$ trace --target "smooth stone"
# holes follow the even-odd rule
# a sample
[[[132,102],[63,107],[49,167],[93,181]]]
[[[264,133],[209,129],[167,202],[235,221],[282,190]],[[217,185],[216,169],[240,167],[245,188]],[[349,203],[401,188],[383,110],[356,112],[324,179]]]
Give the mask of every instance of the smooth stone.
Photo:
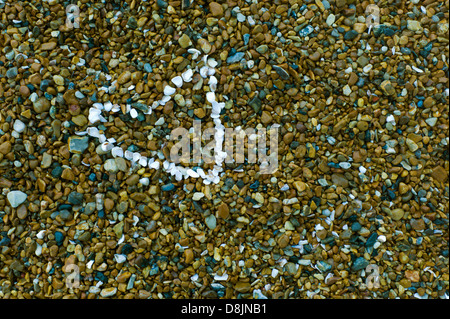
[[[212,215],[210,215],[205,218],[205,222],[208,228],[212,230],[216,228],[217,224],[216,223],[216,218],[215,216],[211,214]]]
[[[116,157],[115,160],[116,165],[118,170],[123,172],[127,172],[128,170],[127,162],[124,158],[120,157]]]
[[[399,208],[397,209],[391,210],[391,216],[393,220],[397,221],[402,219],[404,215],[404,210]]]
[[[100,295],[101,297],[106,298],[114,296],[117,292],[117,288],[115,287],[108,287],[110,288],[105,288],[101,290]]]
[[[200,47],[205,54],[209,54],[212,48],[211,44],[205,39],[201,38],[198,39],[198,45],[199,43]]]
[[[326,20],[326,22],[329,26],[333,26],[332,25],[335,21],[335,15],[333,14],[329,14]]]
[[[437,118],[435,117],[429,117],[431,118],[427,118],[425,121],[427,124],[433,127],[437,122]]]
[[[91,203],[87,203],[84,209],[84,214],[88,215],[92,214],[96,209],[96,205],[95,202],[89,202]]]
[[[51,105],[49,100],[43,96],[39,98],[33,103],[33,108],[35,112],[39,114],[45,112],[47,112],[50,108]]]
[[[259,113],[261,109],[262,105],[262,102],[258,96],[255,96],[255,97],[247,103],[251,106],[255,113]]]
[[[223,202],[219,205],[219,206],[217,210],[218,214],[218,217],[225,219],[229,216],[229,208],[227,204]]]
[[[229,64],[235,63],[239,62],[242,58],[244,58],[245,53],[243,52],[238,52],[233,55],[228,57],[226,61]]]
[[[408,20],[407,23],[407,29],[414,32],[418,31],[422,29],[422,27],[420,22],[415,20]]]
[[[13,67],[7,70],[9,71],[6,71],[6,77],[9,79],[14,79],[18,74],[18,69],[17,67]]]
[[[272,67],[283,80],[288,80],[290,76],[289,73],[288,73],[282,68],[278,66],[274,65]]]
[[[216,2],[211,2],[209,3],[209,7],[211,14],[215,17],[219,18],[222,17],[224,15],[224,11],[222,5]]]
[[[314,28],[310,25],[307,26],[301,30],[300,29],[299,34],[301,37],[305,37],[312,33],[314,30]]]
[[[117,173],[119,170],[116,163],[115,159],[109,159],[105,161],[104,166],[105,171],[109,172],[110,173]]]
[[[23,203],[24,203],[27,198],[28,195],[25,193],[21,191],[11,191],[7,194],[7,198],[10,204],[13,208],[16,208]]]
[[[81,126],[81,127],[87,124],[88,124],[88,120],[85,115],[81,114],[78,115],[73,117],[72,118],[72,122],[74,122],[77,126]]]
[[[0,145],[0,153],[4,155],[8,154],[11,151],[12,145],[10,141],[6,141],[1,144]]]
[[[83,202],[84,195],[78,192],[74,191],[70,193],[68,197],[68,201],[70,204],[77,205],[81,205]]]
[[[89,144],[89,138],[87,135],[82,137],[77,136],[73,136],[69,137],[68,141],[69,147],[69,151],[72,153],[81,154],[88,148]]]
[[[171,183],[169,184],[163,185],[161,188],[162,191],[173,191],[171,190],[175,189],[175,185]]]
[[[332,174],[331,178],[334,185],[344,187],[344,188],[348,186],[348,181],[343,174],[339,174],[335,173],[337,174]]]
[[[384,80],[380,85],[381,88],[386,95],[394,95],[396,93],[394,88],[389,80]]]
[[[192,45],[192,43],[188,35],[184,34],[178,39],[178,41],[179,45],[183,48],[185,49]]]
[[[245,293],[251,290],[251,284],[248,282],[243,282],[239,281],[239,283],[238,281],[234,287],[235,290],[241,293]]]
[[[26,126],[25,123],[24,123],[18,119],[14,122],[13,128],[16,132],[21,133],[25,130]]]
[[[296,274],[297,273],[297,269],[296,264],[292,263],[293,262],[288,262],[287,264],[286,262],[285,268],[288,274],[292,276]]]
[[[364,269],[369,265],[369,261],[362,257],[357,257],[359,258],[356,258],[351,267],[351,270],[354,272],[356,272],[360,270]]]
[[[359,33],[355,30],[351,30],[347,31],[344,35],[344,39],[347,40],[351,40],[355,39],[358,35]]]
[[[264,44],[259,46],[256,49],[257,52],[261,54],[265,54],[268,50],[268,46]]]

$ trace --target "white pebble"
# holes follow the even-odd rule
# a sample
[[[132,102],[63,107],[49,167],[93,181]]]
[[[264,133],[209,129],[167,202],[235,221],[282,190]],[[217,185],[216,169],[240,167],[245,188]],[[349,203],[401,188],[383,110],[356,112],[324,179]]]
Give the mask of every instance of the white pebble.
[[[16,132],[21,133],[25,130],[26,126],[23,122],[17,119],[14,123],[13,128]]]
[[[107,151],[113,150],[111,149],[115,146],[113,144],[108,142],[105,142],[101,144],[101,149],[105,152],[109,152]]]
[[[209,86],[211,91],[213,92],[217,89],[217,85],[218,81],[216,77],[215,76],[211,76],[209,80]]]
[[[216,101],[215,94],[214,92],[207,92],[206,95],[207,101],[211,103],[211,104]]]
[[[192,81],[193,73],[192,69],[188,69],[188,70],[183,73],[182,72],[182,77],[185,82],[190,82]]]
[[[126,260],[126,255],[122,254],[115,254],[114,257],[115,261],[120,264],[120,263],[124,263]]]
[[[123,149],[120,147],[117,146],[112,148],[111,153],[113,157],[123,157],[124,155]]]
[[[148,186],[149,184],[149,178],[147,177],[143,177],[145,178],[142,178],[138,181],[144,186]]]
[[[159,126],[164,124],[165,122],[164,117],[162,117],[158,119],[155,123],[156,126]]]
[[[165,85],[164,91],[164,95],[169,96],[175,93],[176,91],[176,89],[168,85],[166,87]]]
[[[105,111],[109,112],[110,111],[112,110],[113,106],[113,104],[109,101],[105,103],[104,106]]]
[[[138,113],[137,112],[133,107],[130,111],[130,116],[134,119],[138,117]]]
[[[177,76],[175,77],[170,81],[175,85],[175,86],[179,88],[182,87],[183,83],[183,78],[181,76]]]

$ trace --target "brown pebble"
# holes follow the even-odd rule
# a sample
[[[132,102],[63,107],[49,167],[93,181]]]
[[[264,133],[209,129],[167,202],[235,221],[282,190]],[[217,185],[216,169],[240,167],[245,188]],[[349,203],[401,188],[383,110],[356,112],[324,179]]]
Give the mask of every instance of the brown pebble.
[[[235,284],[234,289],[237,291],[241,293],[245,293],[249,291],[251,287],[250,283],[246,282],[239,281]]]
[[[193,250],[191,248],[187,248],[189,249],[184,250],[185,262],[187,264],[191,264],[194,258]]]
[[[27,215],[27,209],[25,205],[24,204],[20,205],[17,209],[17,217],[20,219],[25,219]]]
[[[227,204],[223,202],[219,205],[218,210],[218,217],[225,219],[229,216],[229,209]]]
[[[209,8],[211,12],[214,17],[218,17],[218,18],[222,17],[224,13],[222,5],[216,2],[210,2],[209,4]]]
[[[105,210],[110,211],[114,208],[114,201],[112,199],[108,198],[106,198],[104,202],[104,204]]]

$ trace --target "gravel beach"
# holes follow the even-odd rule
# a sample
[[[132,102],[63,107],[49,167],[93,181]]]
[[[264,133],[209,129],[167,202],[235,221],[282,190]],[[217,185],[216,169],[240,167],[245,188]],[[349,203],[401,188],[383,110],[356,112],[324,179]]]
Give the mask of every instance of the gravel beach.
[[[423,0],[248,0],[206,1],[122,0],[96,1],[29,0],[0,0],[0,299],[14,299],[440,299],[449,299],[449,1]],[[267,158],[276,163],[274,170],[267,172],[268,161],[251,159],[257,148],[249,146],[260,135],[248,133],[241,141],[246,151],[226,157],[226,138],[229,129],[244,135],[246,129],[263,130],[278,143]],[[213,157],[196,162],[194,157],[176,164],[171,156],[177,141],[171,135],[178,128],[184,128],[178,140],[194,141],[187,149],[206,148],[207,141],[195,135],[197,123],[212,133]]]

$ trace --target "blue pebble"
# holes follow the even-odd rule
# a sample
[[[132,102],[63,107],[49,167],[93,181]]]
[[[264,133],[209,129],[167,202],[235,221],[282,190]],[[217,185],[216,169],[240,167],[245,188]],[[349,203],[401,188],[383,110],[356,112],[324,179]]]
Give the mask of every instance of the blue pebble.
[[[88,178],[89,180],[93,182],[96,181],[96,174],[95,173],[91,173]]]
[[[153,264],[151,269],[149,273],[149,275],[154,275],[158,274],[159,270],[159,268],[157,264],[155,264],[157,263]]]
[[[8,246],[11,240],[8,237],[4,236],[0,241],[0,247],[3,246]]]
[[[149,73],[151,73],[153,69],[152,68],[150,64],[149,63],[145,63],[144,66],[144,70]]]
[[[172,213],[173,211],[174,210],[170,207],[165,205],[162,207],[162,211],[165,213]]]
[[[40,90],[42,91],[46,91],[46,90],[48,87],[50,83],[49,84],[49,80],[45,79],[41,81],[40,86]]]
[[[391,191],[393,190],[388,189],[387,192],[389,197],[393,200],[396,198],[395,192]]]
[[[83,201],[84,195],[75,191],[72,191],[68,196],[68,202],[75,205],[81,205]]]
[[[351,229],[352,231],[356,232],[360,231],[362,227],[360,223],[358,222],[356,222],[352,224]]]
[[[305,37],[312,33],[314,30],[314,28],[310,25],[307,26],[301,30],[299,31],[299,35],[303,37]]]
[[[51,175],[55,178],[60,178],[62,174],[63,170],[61,166],[58,166],[56,167],[51,171]]]
[[[339,31],[338,33],[337,29],[333,29],[331,33],[331,37],[332,36],[336,38],[339,38],[340,36]]]
[[[357,258],[356,258],[354,262],[353,262],[351,267],[352,271],[356,272],[360,270],[365,269],[369,263],[364,257],[359,257]]]
[[[170,183],[168,184],[167,184],[161,187],[161,190],[164,191],[172,191],[175,187],[175,185],[171,183]]]
[[[401,53],[409,55],[410,53],[411,55],[411,50],[409,48],[403,47],[401,48],[400,49]]]
[[[259,181],[256,181],[250,185],[250,188],[253,189],[257,189],[259,187],[260,183]]]
[[[244,34],[243,37],[244,41],[244,45],[247,45],[249,43],[250,35],[251,34],[246,33],[248,34]]]
[[[234,63],[238,62],[243,58],[244,58],[245,53],[243,52],[237,52],[237,53],[233,55],[228,57],[227,59],[227,63]]]
[[[417,106],[420,108],[424,107],[423,106],[423,102],[421,99],[419,102],[418,100]]]
[[[105,213],[103,209],[98,212],[98,217],[101,218],[105,218]]]
[[[355,39],[358,35],[359,33],[355,30],[351,30],[347,31],[344,35],[344,39],[347,40],[351,40]]]
[[[64,236],[61,232],[57,231],[56,230],[55,234],[54,234],[57,245],[60,246],[62,245],[64,240]]]

